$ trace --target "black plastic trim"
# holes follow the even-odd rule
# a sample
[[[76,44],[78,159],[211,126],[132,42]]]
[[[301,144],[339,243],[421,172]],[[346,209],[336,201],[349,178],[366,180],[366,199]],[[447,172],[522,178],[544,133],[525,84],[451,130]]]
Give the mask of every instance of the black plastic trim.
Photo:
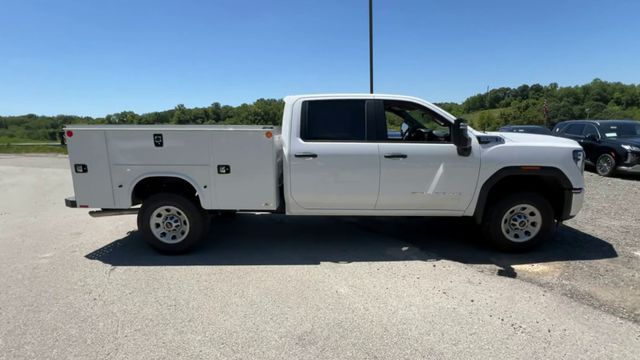
[[[77,203],[74,197],[68,197],[70,198],[65,198],[65,203],[66,207],[74,208],[78,208]]]
[[[572,207],[573,189],[571,182],[563,172],[557,168],[551,167],[525,166],[513,166],[503,168],[494,173],[490,178],[485,181],[480,190],[473,217],[478,224],[482,222],[489,193],[495,184],[506,177],[513,176],[528,176],[551,177],[558,179],[564,191],[564,205],[559,220],[566,220],[572,217],[569,216]]]

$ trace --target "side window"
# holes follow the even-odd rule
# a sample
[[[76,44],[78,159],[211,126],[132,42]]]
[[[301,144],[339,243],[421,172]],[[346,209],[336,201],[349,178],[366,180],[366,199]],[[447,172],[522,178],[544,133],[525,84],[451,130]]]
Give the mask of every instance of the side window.
[[[583,129],[584,131],[585,124],[569,124],[565,131],[566,136],[567,135],[574,135],[578,136],[582,135]]]
[[[386,131],[385,133],[387,141],[401,141],[442,143],[450,142],[450,128],[451,124],[429,109],[418,104],[404,101],[388,100],[383,100]]]
[[[306,141],[364,141],[366,138],[365,100],[314,100],[303,102],[301,125],[301,138]]]
[[[597,139],[598,137],[599,139],[599,135],[597,130],[595,126],[590,124],[587,124],[584,129],[583,134],[585,136],[591,135],[595,135]]]

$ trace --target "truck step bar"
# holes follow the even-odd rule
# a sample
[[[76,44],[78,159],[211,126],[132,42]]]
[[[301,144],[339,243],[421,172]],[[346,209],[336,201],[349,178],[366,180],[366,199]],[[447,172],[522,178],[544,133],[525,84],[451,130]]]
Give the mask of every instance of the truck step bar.
[[[133,215],[138,214],[139,210],[139,208],[133,208],[129,209],[103,209],[99,210],[89,211],[89,215],[92,217],[103,217],[121,215]]]

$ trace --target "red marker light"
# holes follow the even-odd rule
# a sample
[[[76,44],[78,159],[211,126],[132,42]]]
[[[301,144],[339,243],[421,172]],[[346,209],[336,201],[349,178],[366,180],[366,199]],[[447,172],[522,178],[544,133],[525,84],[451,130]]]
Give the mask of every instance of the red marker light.
[[[73,131],[69,130],[66,131],[66,136],[70,138],[71,137],[73,137],[73,133],[74,135]]]

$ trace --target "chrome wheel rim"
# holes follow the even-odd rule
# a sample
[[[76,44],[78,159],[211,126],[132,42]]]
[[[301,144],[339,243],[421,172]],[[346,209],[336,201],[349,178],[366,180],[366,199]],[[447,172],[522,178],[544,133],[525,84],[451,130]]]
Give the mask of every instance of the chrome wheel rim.
[[[189,232],[189,222],[185,213],[177,207],[171,206],[162,206],[154,211],[150,219],[150,227],[153,234],[159,241],[169,244],[175,244],[180,242],[188,236]]]
[[[509,209],[504,215],[501,222],[501,227],[503,235],[510,241],[520,243],[528,241],[535,237],[538,233],[542,225],[542,217],[540,211],[535,207],[529,204],[519,204]]]
[[[611,170],[613,166],[613,160],[610,156],[604,155],[606,156],[602,156],[598,159],[596,167],[599,174],[608,174]]]

